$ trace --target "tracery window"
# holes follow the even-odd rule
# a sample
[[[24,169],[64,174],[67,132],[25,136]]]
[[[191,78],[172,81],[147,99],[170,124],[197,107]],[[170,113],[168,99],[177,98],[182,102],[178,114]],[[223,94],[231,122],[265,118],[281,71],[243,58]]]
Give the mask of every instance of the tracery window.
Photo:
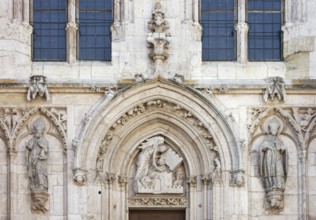
[[[228,60],[230,61],[235,59],[235,55],[234,24],[236,20],[235,4],[235,0],[202,0],[201,17],[200,22],[203,28],[202,41],[202,60],[217,61],[221,61]]]
[[[82,60],[92,60],[111,61],[111,36],[110,27],[113,21],[112,16],[112,1],[108,0],[77,0],[74,7],[69,0],[32,0],[32,6],[31,23],[33,27],[32,57],[33,61],[67,61],[67,45],[75,41],[78,41],[72,47],[77,49],[77,59]],[[77,39],[67,37],[68,33],[68,23],[78,25],[78,30]],[[75,20],[67,20],[75,17],[67,15],[72,13],[72,11],[66,11],[73,7],[73,12],[77,11]]]
[[[33,5],[32,24],[34,29],[33,34],[33,61],[66,61],[66,32],[67,14],[66,10],[67,6],[65,0],[33,0]]]
[[[200,0],[201,13],[200,18],[200,23],[202,26],[202,61],[231,61],[235,60],[243,54],[245,60],[254,61],[278,61],[282,59],[282,34],[281,29],[283,13],[283,0]],[[248,26],[248,28],[238,28]],[[245,37],[241,37],[243,33]]]
[[[248,41],[249,61],[275,60],[281,60],[281,25],[282,21],[281,10],[281,0],[266,0],[262,1],[256,0],[248,0],[248,18],[249,30]]]
[[[110,27],[112,23],[112,5],[111,1],[107,0],[80,0],[79,5],[79,17],[78,21],[79,27],[79,60],[98,60],[107,61],[111,60],[111,46],[110,31]]]

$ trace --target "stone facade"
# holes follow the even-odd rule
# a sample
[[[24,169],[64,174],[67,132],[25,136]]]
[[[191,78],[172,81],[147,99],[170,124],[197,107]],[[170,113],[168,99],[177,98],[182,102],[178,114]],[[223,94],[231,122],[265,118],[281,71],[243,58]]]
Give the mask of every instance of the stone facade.
[[[283,28],[283,62],[249,62],[247,58],[247,36],[248,28],[245,12],[245,0],[238,1],[238,21],[235,27],[238,42],[236,62],[201,62],[201,27],[199,23],[199,6],[197,1],[189,0],[138,1],[114,0],[114,22],[112,26],[112,62],[88,61],[78,61],[76,39],[78,28],[76,22],[77,0],[68,0],[67,49],[67,62],[32,62],[30,12],[31,0],[0,1],[0,153],[0,219],[103,220],[129,220],[129,209],[143,210],[158,209],[185,209],[186,220],[231,219],[241,220],[284,219],[316,219],[316,52],[315,47],[316,29],[315,0],[288,0],[284,2],[285,22]],[[272,168],[265,163],[267,157],[278,169],[277,178],[261,170]],[[278,124],[276,133],[271,131],[273,119]],[[267,156],[266,149],[271,149],[273,156]]]

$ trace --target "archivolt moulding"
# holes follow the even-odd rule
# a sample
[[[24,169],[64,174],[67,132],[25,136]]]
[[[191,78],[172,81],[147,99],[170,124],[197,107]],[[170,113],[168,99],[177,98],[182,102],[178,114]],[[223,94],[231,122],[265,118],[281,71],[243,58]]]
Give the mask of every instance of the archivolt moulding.
[[[128,129],[132,128],[136,129],[141,128],[142,123],[139,121],[149,119],[156,123],[155,132],[157,132],[150,135],[150,131],[143,135],[143,139],[127,143],[134,146],[143,141],[152,135],[157,135],[164,132],[168,137],[168,130],[165,125],[161,124],[164,128],[159,127],[159,121],[168,121],[169,125],[175,125],[175,127],[182,128],[182,132],[191,132],[190,138],[193,144],[202,151],[200,157],[211,158],[212,150],[205,139],[212,139],[214,144],[219,148],[222,170],[228,171],[241,170],[241,159],[239,146],[234,133],[223,115],[215,106],[212,102],[208,100],[197,91],[185,85],[181,85],[171,81],[158,77],[158,78],[135,84],[125,88],[115,94],[109,94],[93,107],[89,113],[87,113],[82,122],[78,133],[76,137],[73,141],[73,145],[75,149],[75,155],[74,170],[81,170],[83,175],[88,171],[96,171],[101,168],[103,172],[108,172],[112,165],[108,164],[104,170],[104,164],[98,167],[96,161],[98,160],[107,161],[111,158],[113,159],[127,136],[121,133],[121,128],[112,134],[113,128],[119,127],[128,122],[124,119],[131,119],[130,124],[137,124],[138,121],[140,127],[131,126],[126,128],[125,133],[128,133]],[[174,111],[179,111],[182,119],[171,112],[165,111],[161,105],[172,107]],[[208,158],[203,166],[206,170],[198,172],[211,172],[212,163]],[[156,106],[158,110],[148,114],[142,113],[150,106]],[[198,158],[189,163],[196,164],[202,163]],[[187,149],[187,152],[198,150],[192,147]],[[200,173],[189,173],[190,176],[200,175]],[[193,119],[193,124],[187,121],[186,118]],[[131,154],[121,160],[130,159]],[[204,134],[197,130],[202,129]],[[203,152],[209,152],[203,156]],[[174,135],[173,139],[178,139]],[[112,143],[107,146],[107,142]],[[114,143],[112,139],[117,140]],[[111,170],[115,172],[118,170]]]

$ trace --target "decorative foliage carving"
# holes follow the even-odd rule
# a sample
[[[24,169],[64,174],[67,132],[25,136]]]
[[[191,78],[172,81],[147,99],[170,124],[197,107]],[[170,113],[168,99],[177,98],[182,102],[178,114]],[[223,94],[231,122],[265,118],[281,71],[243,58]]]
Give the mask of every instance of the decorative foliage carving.
[[[35,99],[37,95],[42,96],[40,97],[45,97],[48,102],[50,99],[49,90],[48,92],[47,83],[47,77],[40,75],[35,75],[30,77],[30,83],[29,88],[27,94],[27,100],[30,101],[33,99]]]
[[[106,134],[100,146],[98,155],[97,160],[97,171],[98,169],[101,173],[103,168],[102,169],[105,154],[115,132],[127,123],[133,118],[145,113],[158,110],[163,110],[174,114],[182,118],[192,125],[197,130],[204,141],[206,145],[210,147],[211,152],[214,154],[213,159],[217,157],[219,161],[218,149],[215,147],[216,145],[213,138],[204,124],[195,116],[190,112],[182,107],[178,105],[164,100],[156,99],[142,103],[134,107],[127,111],[114,123]]]
[[[129,207],[170,207],[168,208],[177,207],[186,207],[187,205],[187,201],[185,198],[181,197],[173,197],[162,198],[164,197],[156,198],[142,197],[140,198],[132,198],[128,200],[128,203]]]
[[[215,93],[219,93],[224,94],[228,92],[229,91],[229,87],[228,89],[227,85],[215,85],[213,86],[200,88],[196,88],[201,94],[206,95],[213,95]]]
[[[137,160],[137,168],[135,176],[135,189],[136,193],[151,193],[158,194],[167,193],[171,194],[178,193],[183,193],[183,187],[184,169],[178,169],[182,164],[183,158],[181,157],[174,151],[164,143],[164,139],[161,135],[148,139],[138,147],[140,150]],[[173,182],[173,179],[177,179]]]
[[[285,85],[283,78],[279,77],[270,77],[266,79],[266,81],[268,84],[266,89],[263,94],[263,98],[265,102],[268,102],[269,99],[274,100],[275,96],[277,97],[279,101],[285,101],[286,96]]]
[[[39,118],[34,122],[32,130],[33,136],[26,144],[27,155],[27,159],[28,175],[30,179],[30,187],[32,194],[32,212],[46,212],[45,203],[48,198],[48,184],[47,163],[49,147],[48,140],[44,137],[45,127],[45,121],[41,118]]]
[[[164,33],[165,30],[169,28],[169,24],[165,19],[165,11],[160,3],[156,3],[155,8],[152,13],[152,20],[148,22],[148,29],[152,31],[153,32],[149,33],[148,32],[147,41],[149,44],[149,48],[152,48],[152,52],[148,56],[154,61],[155,65],[155,69],[154,76],[152,77],[157,77],[160,75],[164,74],[163,65],[164,59],[165,61],[168,57],[167,49],[169,48],[169,34]]]

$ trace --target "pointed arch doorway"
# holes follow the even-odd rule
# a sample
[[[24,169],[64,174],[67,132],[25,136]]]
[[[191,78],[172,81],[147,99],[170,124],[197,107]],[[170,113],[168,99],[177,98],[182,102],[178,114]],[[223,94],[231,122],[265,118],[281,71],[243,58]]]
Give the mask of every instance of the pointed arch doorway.
[[[130,210],[129,213],[129,220],[185,220],[185,210]]]
[[[103,200],[102,213],[105,219],[118,219],[125,220],[136,219],[140,220],[145,219],[153,220],[153,216],[157,215],[157,219],[167,220],[170,214],[172,220],[218,219],[224,216],[225,207],[223,202],[225,198],[229,199],[224,190],[223,183],[227,184],[232,173],[238,173],[241,169],[241,158],[237,141],[232,130],[221,111],[214,104],[192,88],[163,79],[157,78],[146,82],[132,85],[111,96],[107,96],[94,106],[80,127],[77,137],[73,142],[76,149],[74,165],[74,178],[77,183],[83,183],[82,179],[87,180],[89,176],[95,176],[94,183],[86,182],[89,187],[104,185],[101,202]],[[146,159],[141,160],[143,150],[147,149],[147,144],[150,149],[148,164]],[[163,137],[165,143],[155,142],[151,144],[151,139],[162,139],[158,137]],[[178,217],[174,217],[176,210],[182,210]],[[174,163],[179,159],[169,160],[171,158],[180,158],[182,162]],[[159,144],[168,146],[161,149]],[[179,172],[179,179],[175,178]],[[91,205],[91,210],[96,207]]]

